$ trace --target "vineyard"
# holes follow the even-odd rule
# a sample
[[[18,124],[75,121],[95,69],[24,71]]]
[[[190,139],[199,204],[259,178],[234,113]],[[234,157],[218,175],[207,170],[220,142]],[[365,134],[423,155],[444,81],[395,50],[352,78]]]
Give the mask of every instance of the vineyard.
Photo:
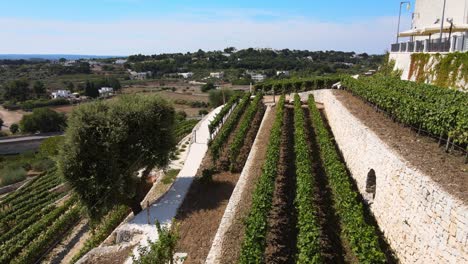
[[[385,245],[381,244],[377,231],[378,227],[374,225],[365,212],[357,191],[336,149],[325,121],[316,106],[313,97],[309,98],[308,105],[303,105],[296,93],[293,105],[286,104],[283,95],[277,106],[276,118],[271,133],[262,173],[256,184],[249,213],[245,223],[245,230],[239,259],[239,263],[320,263],[339,262],[384,263],[392,260],[391,256],[386,254]],[[324,189],[329,189],[328,194]]]
[[[449,89],[444,89],[431,85],[398,80],[391,78],[378,76],[367,78],[362,78],[356,79],[349,77],[343,79],[343,85],[354,94],[360,97],[386,112],[394,119],[408,125],[412,126],[418,130],[424,130],[435,136],[447,139],[447,142],[453,142],[466,147],[468,140],[468,94],[460,91]]]
[[[57,175],[55,169],[52,169],[43,176],[37,178],[25,187],[4,197],[0,201],[1,214],[0,227],[1,231],[0,240],[0,250],[2,254],[0,257],[0,263],[33,263],[44,255],[56,241],[71,227],[76,224],[80,217],[80,207],[75,198],[68,196],[66,191],[59,189],[62,181]]]

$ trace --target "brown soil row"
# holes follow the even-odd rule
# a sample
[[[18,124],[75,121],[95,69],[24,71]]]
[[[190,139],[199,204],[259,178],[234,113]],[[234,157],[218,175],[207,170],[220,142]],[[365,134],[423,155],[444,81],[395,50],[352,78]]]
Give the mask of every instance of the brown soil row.
[[[293,108],[285,108],[284,124],[281,137],[280,160],[278,167],[278,174],[275,181],[275,187],[272,205],[268,220],[268,230],[266,240],[265,259],[266,263],[295,263],[297,235],[297,215],[294,204],[296,188],[295,160],[294,149],[294,133]]]
[[[209,251],[213,240],[230,197],[239,177],[240,173],[233,173],[226,171],[214,174],[211,181],[202,181],[198,179],[203,169],[212,167],[212,162],[208,152],[201,166],[196,177],[189,190],[177,214],[176,219],[179,225],[180,239],[177,246],[177,252],[187,252],[188,256],[184,264],[196,263],[200,263],[204,262]],[[256,130],[251,138],[246,138],[245,143],[250,148],[257,132]],[[226,160],[228,153],[226,149],[221,153],[220,160]],[[256,117],[255,120],[260,123],[263,117]],[[235,132],[229,138],[228,143],[231,142]],[[260,111],[256,114],[263,116],[264,111]],[[258,124],[251,126],[258,128]]]
[[[450,154],[445,153],[444,148],[438,146],[437,140],[424,136],[420,136],[414,131],[407,127],[393,121],[382,113],[376,111],[362,100],[346,91],[340,90],[334,90],[333,92],[337,99],[356,117],[368,127],[393,149],[398,153],[412,165],[426,174],[439,184],[448,192],[465,202],[468,202],[468,164],[464,164],[464,158],[462,155]]]
[[[256,150],[256,154],[252,159],[252,166],[249,171],[247,181],[251,184],[247,184],[242,194],[242,197],[236,209],[236,213],[235,218],[226,233],[225,236],[222,247],[223,248],[221,260],[221,264],[237,263],[240,255],[240,251],[245,232],[244,220],[248,215],[251,207],[252,199],[252,194],[255,188],[257,182],[261,175],[271,131],[275,117],[275,108],[272,108],[268,115],[265,118],[264,124],[258,135],[258,147]]]

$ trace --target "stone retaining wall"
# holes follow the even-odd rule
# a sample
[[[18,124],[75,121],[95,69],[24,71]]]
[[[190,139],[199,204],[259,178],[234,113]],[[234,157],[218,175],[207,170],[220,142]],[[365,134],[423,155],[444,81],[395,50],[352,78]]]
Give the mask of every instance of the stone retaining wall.
[[[468,208],[464,203],[446,192],[428,176],[413,167],[359,120],[350,113],[335,97],[330,90],[313,91],[316,102],[323,103],[329,123],[338,145],[363,197],[369,201],[371,210],[386,238],[402,263],[468,263]],[[366,183],[373,169],[376,177],[375,196],[366,192]]]

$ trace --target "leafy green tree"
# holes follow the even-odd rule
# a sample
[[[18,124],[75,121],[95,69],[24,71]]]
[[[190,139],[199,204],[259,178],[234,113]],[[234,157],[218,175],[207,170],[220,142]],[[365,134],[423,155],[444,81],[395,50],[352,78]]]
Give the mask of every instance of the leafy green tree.
[[[214,84],[211,82],[209,82],[205,84],[201,87],[201,91],[203,92],[206,92],[212,90],[216,88]]]
[[[166,101],[155,95],[127,95],[111,101],[100,101],[82,105],[75,109],[70,116],[63,146],[60,152],[59,168],[61,172],[79,196],[86,207],[91,218],[97,220],[118,203],[130,206],[135,215],[142,210],[140,202],[144,195],[143,191],[147,175],[138,176],[138,171],[143,168],[147,171],[156,166],[163,167],[168,164],[171,151],[175,148],[174,127],[174,120],[175,112],[172,106]]]
[[[210,104],[212,107],[216,107],[221,105],[225,103],[223,102],[228,102],[229,98],[235,93],[232,90],[228,89],[223,89],[221,90],[210,90],[209,95],[209,100]]]
[[[43,82],[39,81],[35,81],[33,85],[33,91],[37,98],[45,94],[46,92],[46,88]]]
[[[19,125],[15,123],[15,124],[10,125],[10,129],[9,127],[11,133],[14,134],[16,134],[17,133],[19,129]]]
[[[26,100],[30,97],[29,82],[25,80],[13,80],[6,84],[3,96],[5,100],[25,101]]]
[[[20,128],[22,132],[29,133],[33,133],[40,132],[42,133],[63,131],[66,125],[66,116],[62,113],[58,113],[48,108],[37,108],[29,115],[24,115],[20,122]]]
[[[98,89],[93,82],[88,81],[86,82],[85,91],[85,95],[89,97],[96,98],[99,96],[99,92]]]

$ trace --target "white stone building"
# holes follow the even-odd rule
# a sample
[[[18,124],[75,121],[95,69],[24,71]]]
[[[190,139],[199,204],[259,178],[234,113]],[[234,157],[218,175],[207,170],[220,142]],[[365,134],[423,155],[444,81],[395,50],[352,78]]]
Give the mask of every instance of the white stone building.
[[[411,1],[414,6],[414,11],[411,15],[412,21],[410,29],[400,28],[396,43],[392,44],[391,46],[389,59],[395,61],[395,70],[401,70],[401,79],[416,81],[417,76],[416,72],[424,75],[423,81],[427,83],[434,83],[438,77],[434,70],[442,58],[446,57],[447,53],[458,52],[468,52],[468,0],[416,0]],[[447,86],[465,91],[468,87],[467,78],[457,72],[453,72],[458,76],[456,82]],[[420,65],[415,62],[415,53],[424,53],[429,54],[430,58],[425,65]],[[410,14],[405,9],[405,4],[403,1],[400,5],[402,12],[402,19]],[[434,54],[440,54],[443,56],[437,56]]]
[[[71,97],[72,93],[68,90],[58,90],[56,91],[51,93],[51,95],[52,99],[67,98]]]
[[[216,78],[220,79],[224,77],[224,72],[211,72],[210,75],[211,78]]]
[[[107,97],[113,95],[114,90],[113,89],[112,87],[100,87],[102,88],[98,89],[99,95],[102,97]]]
[[[130,78],[133,80],[143,80],[147,79],[147,78],[152,76],[152,72],[150,71],[144,72],[140,72],[130,71]]]
[[[276,75],[278,76],[282,75],[285,76],[289,76],[290,75],[289,71],[282,70],[280,71],[276,71]]]
[[[188,72],[184,73],[177,73],[178,76],[182,76],[184,79],[191,78],[193,76],[193,72]]]
[[[252,80],[256,81],[254,82],[259,82],[263,81],[266,77],[265,75],[261,74],[252,74],[251,76]]]
[[[391,48],[391,52],[443,52],[464,51],[468,50],[468,0],[414,0],[414,11],[412,14],[412,22],[411,29],[400,31],[398,35],[401,38],[409,37],[409,41],[405,41],[393,44]]]

